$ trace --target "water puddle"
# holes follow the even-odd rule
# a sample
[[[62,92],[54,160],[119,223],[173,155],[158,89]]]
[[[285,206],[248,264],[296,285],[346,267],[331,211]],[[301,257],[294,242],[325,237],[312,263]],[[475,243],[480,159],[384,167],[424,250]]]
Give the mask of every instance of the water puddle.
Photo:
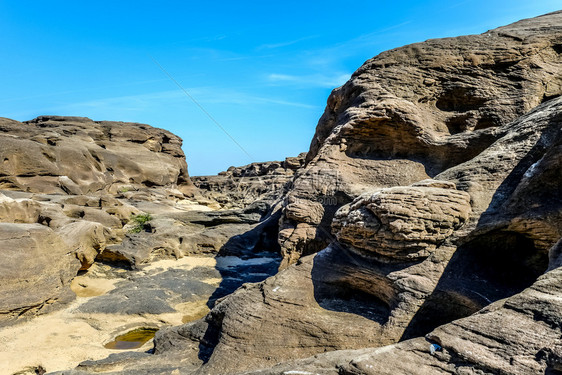
[[[159,330],[156,328],[138,328],[121,335],[117,336],[114,340],[104,345],[105,348],[110,349],[125,350],[138,348],[142,346],[156,335],[154,334]]]

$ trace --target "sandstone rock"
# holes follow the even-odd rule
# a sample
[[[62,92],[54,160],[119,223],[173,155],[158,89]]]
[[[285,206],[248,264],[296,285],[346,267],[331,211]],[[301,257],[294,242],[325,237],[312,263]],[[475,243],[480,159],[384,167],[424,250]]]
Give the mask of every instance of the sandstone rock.
[[[137,233],[130,232],[131,226],[124,227],[128,232],[121,243],[107,246],[103,252],[98,255],[98,260],[119,264],[135,269],[156,260],[170,258],[176,259],[191,255],[226,255],[245,256],[263,251],[277,251],[276,243],[268,243],[268,238],[276,238],[278,214],[269,215],[271,207],[263,202],[258,202],[243,209],[215,211],[177,211],[158,214]],[[271,235],[265,234],[272,231]]]
[[[330,241],[330,218],[338,207],[349,202],[366,191],[394,186],[405,186],[430,177],[445,180],[445,176],[437,176],[440,172],[472,159],[502,136],[498,131],[498,127],[509,123],[538,105],[562,93],[560,73],[562,62],[559,45],[561,38],[560,13],[554,13],[489,31],[481,35],[431,40],[384,52],[363,64],[342,87],[335,89],[329,97],[326,109],[319,121],[307,158],[307,166],[297,174],[289,196],[301,200],[324,201],[325,217],[315,238],[305,237],[288,242],[284,238],[297,236],[285,235],[280,244],[286,257],[296,261],[301,253],[307,254],[322,248]],[[281,233],[296,228],[297,222],[284,217]]]
[[[533,293],[536,302],[524,314],[537,324],[534,335],[502,342],[501,333],[505,321],[516,332],[525,332],[522,315],[491,315],[482,322],[481,338],[471,336],[482,317],[507,301],[527,301],[528,289],[549,266],[548,249],[559,237],[559,182],[548,183],[533,171],[545,171],[545,179],[558,172],[557,153],[562,99],[543,100],[544,86],[523,80],[524,95],[495,87],[494,79],[504,80],[508,88],[511,75],[544,75],[544,81],[558,80],[552,75],[561,68],[559,55],[551,52],[560,40],[560,27],[543,28],[529,20],[506,28],[526,42],[504,35],[502,29],[480,36],[460,38],[457,46],[452,40],[434,41],[385,53],[357,73],[342,90],[351,89],[341,97],[349,104],[334,103],[338,113],[337,124],[323,135],[320,125],[305,169],[298,171],[286,205],[305,200],[319,202],[318,198],[335,197],[336,201],[325,203],[321,223],[330,222],[337,208],[367,190],[371,191],[340,211],[334,225],[343,244],[334,243],[313,257],[299,258],[292,254],[310,251],[319,237],[330,238],[312,216],[294,215],[285,207],[279,238],[289,264],[297,262],[266,282],[241,289],[218,304],[202,323],[184,326],[175,347],[189,350],[196,341],[208,359],[201,373],[229,373],[272,366],[277,362],[329,350],[382,346],[417,337],[411,341],[372,351],[374,359],[338,362],[345,373],[443,373],[462,365],[495,373],[536,373],[550,366],[535,357],[543,347],[559,345],[550,338],[559,337],[558,325],[534,320],[538,315],[556,323],[557,308],[546,307],[557,290],[549,285],[547,294]],[[397,99],[397,95],[417,95],[417,85],[410,93],[390,83],[384,89],[397,91],[389,100],[375,89],[359,88],[387,78],[395,70],[426,69],[441,77],[434,103]],[[517,61],[519,71],[498,63],[472,66],[456,59],[480,41],[496,56],[502,56],[506,51],[493,45],[515,44],[528,55]],[[468,323],[445,337],[455,342],[455,356],[430,355],[429,345],[433,343],[446,344],[441,338],[424,341],[422,337],[437,327],[456,327],[451,321]],[[448,93],[447,78],[452,72],[465,74],[472,88],[487,99],[469,109],[456,106],[471,102],[469,93]],[[453,55],[453,60],[444,59],[434,72],[422,63],[406,69],[397,58],[386,66],[377,59],[394,59],[393,55],[417,60]],[[473,129],[469,122],[459,133],[438,125],[466,110],[477,120]],[[487,347],[494,349],[484,367],[478,367],[478,356],[486,354],[477,342],[488,340],[485,331],[497,336]],[[366,171],[379,171],[400,158],[404,166],[422,166],[423,174],[394,164],[390,175],[366,175]],[[532,73],[526,71],[544,57],[552,64]],[[462,351],[463,335],[476,346],[467,355]],[[523,345],[530,347],[517,357],[502,355]],[[554,25],[562,12],[536,19]],[[376,120],[372,111],[385,110],[389,118]],[[388,70],[375,81],[370,69]],[[382,262],[380,257],[367,256],[376,251],[395,262]],[[360,158],[356,154],[363,147],[371,150]],[[555,353],[542,351],[544,357],[557,358]],[[413,185],[380,190],[386,186],[413,184]],[[470,70],[481,77],[471,82]],[[428,175],[442,182],[426,181]],[[558,252],[557,247],[550,252],[552,259]],[[543,197],[538,186],[546,186]],[[390,225],[398,219],[402,225]],[[281,336],[284,344],[275,342]]]
[[[106,237],[109,233],[109,229],[98,223],[86,221],[78,221],[67,225],[58,230],[57,234],[61,236],[68,246],[76,255],[81,264],[80,270],[86,270],[93,264],[98,254],[104,250],[106,245]]]
[[[50,229],[38,224],[21,224],[1,223],[0,228],[0,249],[3,261],[0,265],[0,324],[4,325],[19,319],[48,311],[54,302],[69,302],[75,295],[69,290],[69,282],[76,274],[80,267],[80,263],[62,239]]]
[[[146,186],[158,186],[178,188],[187,193],[193,191],[187,172],[187,167],[181,147],[181,140],[171,133],[142,124],[109,122],[104,121],[96,122],[86,118],[76,117],[42,116],[25,123],[21,123],[6,119],[0,119],[0,158],[4,161],[0,166],[0,188],[47,193],[85,194],[101,190],[116,191],[123,185]]]
[[[254,163],[240,167],[231,167],[226,171],[220,173],[216,176],[200,176],[191,178],[193,182],[200,190],[203,196],[211,201],[217,201],[222,208],[242,208],[258,200],[265,200],[272,201],[281,197],[296,171],[304,165],[306,153],[302,153],[297,157],[287,157],[284,162],[279,161],[258,163]]]
[[[40,212],[40,203],[27,199],[19,200],[15,200],[0,193],[0,222],[23,223],[38,223]]]
[[[164,204],[168,193],[138,189],[118,196],[133,200],[138,209],[158,216],[135,241],[126,242],[135,264],[158,255],[158,242],[163,253],[185,252],[184,244],[209,244],[214,251],[247,255],[270,247],[271,237],[277,236],[283,255],[282,271],[260,283],[244,284],[231,295],[215,294],[206,318],[160,331],[155,338],[154,356],[119,356],[84,364],[71,374],[106,372],[120,373],[273,374],[504,374],[559,373],[562,366],[560,300],[562,215],[560,178],[561,166],[561,130],[562,11],[472,36],[427,41],[385,52],[365,63],[346,84],[332,93],[313,139],[306,165],[288,160],[289,172],[276,162],[229,169],[217,179],[197,180],[210,201],[215,198],[225,206],[240,198],[245,209],[210,213],[184,213]],[[201,284],[187,282],[188,275],[177,271],[178,281],[167,273],[150,281],[134,280],[86,306],[93,312],[121,311],[142,314],[171,312],[175,296],[189,297],[188,288],[197,291]],[[275,181],[277,172],[295,178],[284,201],[283,215],[277,227],[279,189],[261,190],[255,184],[263,176]],[[247,177],[252,179],[243,190],[266,201],[267,209],[253,208],[233,189]],[[221,275],[229,274],[228,293],[242,284],[232,282],[239,270],[217,267]],[[89,203],[68,202],[70,212]],[[247,230],[227,240],[232,228]]]
[[[560,190],[557,183],[541,183],[542,178],[551,178],[551,173],[528,174],[530,166],[555,173],[559,166],[558,147],[562,99],[553,99],[512,123],[499,128],[500,139],[474,159],[441,173],[439,181],[423,181],[412,186],[383,189],[360,197],[337,214],[334,225],[343,244],[334,243],[314,257],[307,257],[262,284],[239,290],[215,307],[207,318],[204,349],[212,353],[203,371],[224,373],[267,367],[289,358],[300,358],[327,350],[352,349],[387,345],[411,338],[422,337],[436,327],[464,317],[477,325],[480,309],[526,290],[547,268],[549,263],[547,243],[553,244],[560,236]],[[408,361],[398,356],[393,361],[402,361],[397,368],[405,374],[418,366],[425,371],[443,372],[457,360],[445,362],[435,370],[433,365],[417,364],[416,352],[423,348],[429,353],[429,344],[423,338],[410,342]],[[546,187],[543,198],[549,205],[537,204],[522,207],[509,202],[529,202],[542,184]],[[374,373],[394,370],[384,359],[370,371],[365,364],[358,373]],[[246,354],[234,360],[227,360],[236,349]],[[499,332],[503,327],[500,318],[493,318]],[[393,220],[402,220],[402,226],[390,226]],[[538,335],[528,339],[542,346]],[[283,337],[284,347],[271,337]],[[474,189],[478,182],[491,189]],[[524,217],[532,221],[533,225],[522,225]],[[191,334],[191,340],[202,340],[201,336]],[[407,250],[411,246],[416,252],[414,258]],[[456,185],[468,192],[452,189]],[[550,258],[559,252],[554,248]],[[434,232],[426,237],[428,229]],[[482,208],[487,202],[487,211]]]
[[[377,256],[384,261],[399,261],[419,259],[429,256],[438,246],[467,220],[471,211],[469,194],[461,191],[431,187],[423,186],[396,187],[361,196],[348,206],[342,207],[335,215],[333,227],[339,242]]]

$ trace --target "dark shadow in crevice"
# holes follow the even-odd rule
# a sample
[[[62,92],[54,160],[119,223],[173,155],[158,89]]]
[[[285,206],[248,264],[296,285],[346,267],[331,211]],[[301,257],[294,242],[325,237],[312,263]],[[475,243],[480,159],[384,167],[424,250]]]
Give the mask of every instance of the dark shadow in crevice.
[[[549,147],[553,146],[553,140],[560,137],[560,124],[562,124],[562,113],[558,113],[552,116],[537,142],[527,154],[521,158],[517,165],[511,171],[496,190],[487,209],[481,216],[477,225],[476,233],[480,228],[485,227],[489,217],[502,215],[502,205],[510,198],[525,174],[533,164],[537,163],[544,155]],[[493,173],[493,170],[488,171]],[[520,135],[523,137],[526,135]]]
[[[449,262],[440,279],[434,291],[424,302],[413,318],[402,336],[401,340],[423,336],[439,326],[464,317],[471,315],[492,302],[515,295],[531,285],[548,268],[548,254],[535,248],[533,241],[519,233],[500,230],[496,230],[478,237],[459,247]]]
[[[469,316],[492,302],[515,295],[533,284],[535,280],[547,270],[549,261],[548,253],[525,234],[506,228],[510,218],[522,213],[510,212],[505,203],[510,199],[529,168],[541,159],[559,136],[559,125],[562,120],[562,113],[552,117],[536,143],[511,171],[496,190],[487,209],[481,216],[475,230],[463,239],[444,271],[431,296],[427,298],[410,323],[403,335],[402,340],[425,335],[437,327],[453,320]],[[540,220],[541,207],[532,206],[536,214],[533,220]],[[497,227],[499,218],[506,223],[504,227]]]
[[[390,263],[383,263],[375,259],[368,259],[356,253],[337,243],[333,243],[314,258],[311,276],[314,288],[314,296],[317,303],[323,308],[330,311],[351,313],[359,315],[383,325],[387,323],[392,309],[397,304],[397,297],[392,283],[388,277],[389,273],[412,266],[417,262]]]
[[[328,196],[319,196],[316,201],[322,204],[324,209],[323,215],[319,224],[316,228],[315,238],[307,242],[302,251],[301,257],[302,257],[316,253],[325,248],[332,242],[333,238],[331,231],[331,224],[337,210],[346,204],[350,203],[354,199],[341,191],[336,191],[334,195]]]
[[[222,280],[219,286],[208,300],[207,304],[211,309],[217,300],[233,292],[245,283],[259,282],[277,273],[281,260],[279,245],[277,241],[278,229],[279,211],[245,233],[231,237],[221,248],[216,257],[217,264],[215,268],[220,272]]]
[[[352,133],[343,135],[347,140],[347,148],[345,152],[348,157],[369,160],[408,160],[423,165],[428,176],[433,177],[445,170],[467,161],[475,157],[497,140],[497,134],[483,130],[488,127],[497,126],[494,119],[490,119],[487,124],[485,116],[480,118],[480,129],[466,136],[464,142],[448,141],[426,140],[416,133],[416,129],[411,129],[415,126],[406,122],[398,116],[390,119],[367,121],[355,125]],[[460,117],[456,117],[446,124],[452,137],[459,137],[455,134],[464,132],[469,115],[464,116],[461,112]]]

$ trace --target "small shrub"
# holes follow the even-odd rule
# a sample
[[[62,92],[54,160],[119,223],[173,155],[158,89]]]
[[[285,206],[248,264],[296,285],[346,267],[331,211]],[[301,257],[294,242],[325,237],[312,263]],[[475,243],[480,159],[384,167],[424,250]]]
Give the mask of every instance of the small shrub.
[[[144,228],[147,222],[148,223],[151,219],[152,221],[152,217],[150,214],[146,213],[140,213],[142,214],[134,215],[134,213],[131,217],[131,222],[135,225],[128,231],[131,233],[140,233]]]

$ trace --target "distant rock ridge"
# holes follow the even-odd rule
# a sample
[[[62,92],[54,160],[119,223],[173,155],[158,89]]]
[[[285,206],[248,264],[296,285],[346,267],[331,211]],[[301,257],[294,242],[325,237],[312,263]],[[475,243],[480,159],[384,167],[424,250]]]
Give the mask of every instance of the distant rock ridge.
[[[215,176],[195,176],[191,178],[195,186],[199,188],[201,194],[211,200],[219,202],[222,207],[227,208],[234,207],[241,208],[257,200],[264,199],[273,200],[281,198],[289,187],[288,185],[292,180],[296,171],[304,166],[306,153],[302,153],[295,157],[288,157],[283,161],[257,162],[239,167],[231,167]]]

